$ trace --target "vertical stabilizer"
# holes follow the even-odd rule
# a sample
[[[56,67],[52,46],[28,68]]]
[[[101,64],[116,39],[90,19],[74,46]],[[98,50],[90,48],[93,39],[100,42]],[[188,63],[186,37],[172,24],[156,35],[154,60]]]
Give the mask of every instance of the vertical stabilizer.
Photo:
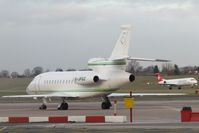
[[[165,80],[164,79],[160,73],[156,73],[157,78],[158,82]]]
[[[122,31],[116,44],[114,48],[110,57],[110,59],[119,59],[123,58],[128,57],[129,46],[130,40],[130,33],[132,28],[131,25],[122,25],[121,28]]]

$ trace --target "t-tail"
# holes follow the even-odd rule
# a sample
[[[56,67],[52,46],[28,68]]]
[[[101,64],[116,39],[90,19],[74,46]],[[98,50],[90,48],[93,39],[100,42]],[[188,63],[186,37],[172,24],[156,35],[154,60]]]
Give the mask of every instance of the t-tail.
[[[158,82],[165,80],[164,79],[160,73],[158,73],[154,74],[156,75]]]
[[[129,48],[131,33],[132,28],[131,25],[122,25],[121,28],[121,32],[118,40],[117,41],[115,46],[109,58],[93,58],[88,61],[88,66],[95,71],[102,71],[100,70],[111,71],[120,70],[125,71],[127,63],[128,60],[143,61],[147,61],[164,62],[169,62],[169,60],[155,59],[141,58],[137,58],[129,56]]]
[[[93,69],[94,71],[98,71],[103,69],[104,70],[110,71],[111,70],[120,70],[124,71],[126,68],[127,62],[127,58],[130,56],[128,55],[130,40],[131,26],[132,25],[122,25],[121,28],[122,31],[121,32],[118,40],[117,41],[115,46],[109,58],[93,58],[88,61],[88,64],[89,68]]]
[[[117,41],[117,42],[112,52],[112,54],[111,54],[109,59],[112,60],[116,60],[125,58],[129,57],[128,53],[129,51],[130,37],[131,33],[131,29],[132,29],[131,25],[122,25],[121,27],[121,31],[122,30],[118,40]]]

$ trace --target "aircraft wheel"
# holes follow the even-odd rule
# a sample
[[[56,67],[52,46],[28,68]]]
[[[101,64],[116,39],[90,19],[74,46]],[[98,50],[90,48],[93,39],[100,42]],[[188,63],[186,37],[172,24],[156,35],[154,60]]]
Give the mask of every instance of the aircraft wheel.
[[[68,103],[63,103],[63,110],[68,110]]]
[[[43,104],[38,108],[41,110],[46,110],[47,108],[48,107],[44,104]]]
[[[58,107],[58,110],[68,110],[68,104],[66,103],[61,103],[60,107]]]
[[[102,102],[101,107],[103,109],[110,109],[111,105],[109,102]]]

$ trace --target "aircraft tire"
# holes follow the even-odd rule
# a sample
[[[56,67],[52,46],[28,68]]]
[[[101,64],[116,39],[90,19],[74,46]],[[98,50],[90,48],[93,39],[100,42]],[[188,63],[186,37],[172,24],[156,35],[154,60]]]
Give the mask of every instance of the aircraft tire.
[[[68,110],[68,103],[61,103],[60,107],[58,107],[58,110]]]
[[[101,107],[103,109],[110,109],[110,105],[111,106],[109,102],[102,102]]]
[[[43,104],[38,108],[41,110],[46,110],[47,108],[48,107],[44,104]]]

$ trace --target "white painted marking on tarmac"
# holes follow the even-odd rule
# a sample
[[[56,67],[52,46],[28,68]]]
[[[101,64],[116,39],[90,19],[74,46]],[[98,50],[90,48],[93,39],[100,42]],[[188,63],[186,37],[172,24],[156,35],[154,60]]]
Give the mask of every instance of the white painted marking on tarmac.
[[[8,122],[8,117],[0,117],[0,122]]]
[[[4,128],[0,128],[0,132],[1,132],[7,128],[8,127],[2,127]]]
[[[180,110],[181,109],[174,107],[166,106],[162,108],[166,109],[171,110],[179,112]]]
[[[85,122],[86,120],[86,116],[68,116],[68,121],[71,122]]]
[[[29,117],[29,121],[32,122],[48,122],[48,117]]]

